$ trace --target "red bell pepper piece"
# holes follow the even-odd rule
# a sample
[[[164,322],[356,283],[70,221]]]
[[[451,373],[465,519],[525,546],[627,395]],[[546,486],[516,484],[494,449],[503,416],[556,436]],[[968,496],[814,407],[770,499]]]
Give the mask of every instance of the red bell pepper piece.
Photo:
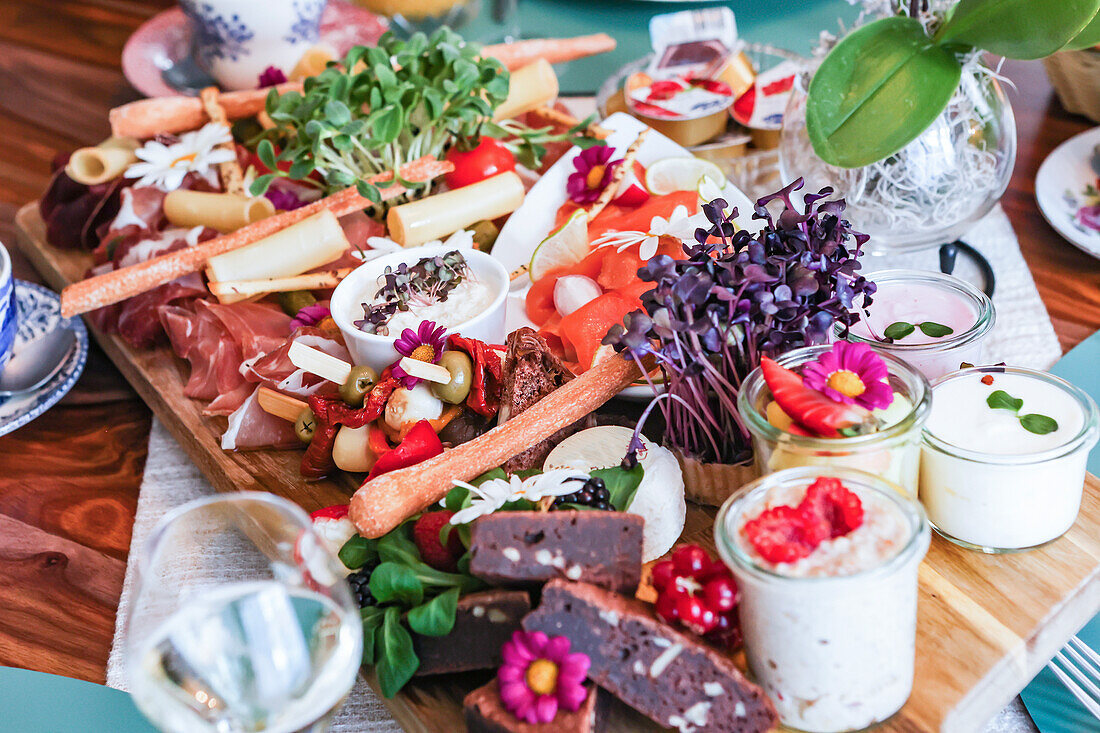
[[[369,430],[368,437],[368,446],[375,456],[379,457],[392,450],[392,446],[390,446],[385,432],[382,428],[372,424]]]
[[[414,465],[433,457],[443,452],[443,446],[438,436],[427,420],[419,420],[409,431],[401,443],[378,458],[368,476],[368,481],[380,475],[402,468]]]
[[[493,417],[498,412],[502,387],[502,361],[499,353],[481,341],[453,334],[448,337],[448,344],[451,348],[463,351],[469,355],[473,364],[473,380],[466,404],[470,409],[486,417]]]

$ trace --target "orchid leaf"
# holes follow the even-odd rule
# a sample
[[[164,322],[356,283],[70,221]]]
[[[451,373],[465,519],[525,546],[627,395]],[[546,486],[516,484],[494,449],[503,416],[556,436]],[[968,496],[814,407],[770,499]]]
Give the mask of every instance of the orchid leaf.
[[[1016,59],[1036,59],[1052,54],[1076,38],[1092,21],[1100,8],[1100,0],[960,0],[946,21],[937,32],[934,39],[937,44],[974,46],[998,55]]]
[[[953,52],[929,40],[918,20],[904,17],[891,17],[879,20],[857,29],[838,44],[820,65],[809,86],[806,115],[807,132],[815,151],[826,163],[847,168],[863,167],[895,153],[916,138],[940,115],[958,86],[961,74],[960,64]]]
[[[1060,50],[1079,50],[1093,47],[1100,43],[1100,10],[1087,25],[1071,40]]]

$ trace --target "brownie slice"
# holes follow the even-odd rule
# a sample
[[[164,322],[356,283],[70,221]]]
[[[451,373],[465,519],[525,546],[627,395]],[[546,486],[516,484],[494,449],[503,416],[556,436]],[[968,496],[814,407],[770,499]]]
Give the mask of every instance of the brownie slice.
[[[429,637],[413,633],[414,650],[421,662],[415,676],[421,676],[495,668],[501,666],[501,648],[521,626],[522,619],[531,609],[530,597],[526,591],[493,589],[466,595],[458,601],[454,629],[445,637]]]
[[[468,733],[593,733],[603,730],[609,706],[609,697],[594,686],[590,686],[588,696],[576,712],[560,709],[553,720],[544,724],[530,724],[517,718],[505,708],[500,698],[498,679],[494,677],[492,681],[468,694],[464,700],[464,712]]]
[[[572,651],[584,652],[591,658],[590,679],[657,723],[684,731],[759,732],[770,730],[779,723],[774,707],[759,687],[748,681],[729,658],[696,638],[684,634],[659,621],[648,605],[584,583],[554,580],[544,587],[539,607],[525,618],[523,628],[570,638]]]
[[[502,423],[515,416],[573,378],[573,374],[550,349],[546,341],[529,327],[523,327],[509,334],[507,341],[507,349],[502,368],[502,380],[503,386],[498,421]],[[506,462],[502,467],[508,473],[531,468],[541,468],[543,461],[554,445],[586,424],[587,418],[570,425],[563,425],[560,430],[549,438],[526,449]]]
[[[470,573],[494,585],[515,586],[533,586],[557,577],[583,581],[629,594],[635,593],[641,577],[644,519],[637,515],[614,511],[504,511],[481,517],[472,524],[470,551]]]

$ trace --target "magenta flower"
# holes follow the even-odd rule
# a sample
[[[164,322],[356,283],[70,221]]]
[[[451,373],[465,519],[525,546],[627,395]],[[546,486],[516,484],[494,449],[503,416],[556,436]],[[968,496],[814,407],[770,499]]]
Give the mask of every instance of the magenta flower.
[[[596,201],[610,183],[616,167],[623,161],[609,161],[615,149],[606,145],[598,145],[583,150],[573,161],[576,171],[569,175],[566,187],[570,200],[578,204],[587,204]]]
[[[290,327],[291,333],[302,327],[309,326],[315,326],[323,320],[331,315],[329,307],[323,303],[318,303],[300,308],[290,322]]]
[[[260,74],[258,82],[258,88],[262,88],[271,87],[283,83],[287,81],[287,77],[282,70],[274,66],[269,66]]]
[[[302,199],[295,193],[288,189],[273,185],[264,193],[265,197],[269,199],[276,210],[285,211],[290,211],[305,206],[308,202]]]
[[[857,404],[868,409],[885,408],[893,401],[893,390],[885,380],[887,376],[887,368],[883,359],[866,344],[837,341],[831,350],[822,354],[817,361],[807,363],[802,369],[803,384],[824,394],[834,401],[849,404]]]
[[[576,712],[588,695],[584,683],[590,664],[589,656],[579,652],[570,653],[571,641],[565,636],[548,637],[542,632],[516,631],[502,649],[503,664],[498,672],[501,698],[506,708],[518,718],[532,725],[552,722],[560,707]]]
[[[441,326],[437,327],[433,321],[422,321],[416,331],[406,328],[394,343],[394,348],[403,356],[430,363],[438,363],[445,347],[446,339],[446,328]],[[411,389],[421,382],[420,378],[409,375],[398,363],[393,366],[392,376],[401,381],[405,388]]]

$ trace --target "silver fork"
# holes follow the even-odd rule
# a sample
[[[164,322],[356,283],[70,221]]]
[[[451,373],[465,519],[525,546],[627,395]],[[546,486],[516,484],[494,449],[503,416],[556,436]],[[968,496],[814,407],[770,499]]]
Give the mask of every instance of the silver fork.
[[[1075,635],[1052,659],[1047,666],[1079,702],[1096,718],[1100,721],[1100,665],[1100,656]]]

